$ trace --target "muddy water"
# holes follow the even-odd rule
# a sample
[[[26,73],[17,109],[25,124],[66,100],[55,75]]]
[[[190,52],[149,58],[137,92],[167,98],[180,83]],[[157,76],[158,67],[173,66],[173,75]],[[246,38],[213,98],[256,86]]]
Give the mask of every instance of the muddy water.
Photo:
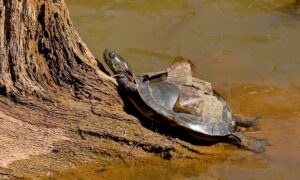
[[[135,72],[143,72],[161,70],[169,65],[174,57],[181,56],[191,59],[198,68],[197,77],[210,81],[220,91],[225,95],[235,111],[249,115],[258,115],[263,117],[259,130],[247,133],[254,136],[263,136],[269,139],[272,145],[264,155],[254,155],[225,144],[219,144],[203,148],[218,154],[221,160],[217,163],[188,161],[168,163],[156,159],[143,166],[117,166],[111,165],[105,172],[96,168],[92,165],[70,173],[69,175],[88,177],[105,177],[130,179],[135,177],[146,179],[158,178],[162,179],[177,178],[196,179],[200,178],[239,179],[296,179],[300,177],[300,36],[300,16],[296,15],[291,0],[160,0],[149,1],[145,0],[133,1],[119,0],[67,0],[70,9],[73,22],[82,37],[94,54],[101,59],[103,50],[108,47],[114,49],[127,58]]]

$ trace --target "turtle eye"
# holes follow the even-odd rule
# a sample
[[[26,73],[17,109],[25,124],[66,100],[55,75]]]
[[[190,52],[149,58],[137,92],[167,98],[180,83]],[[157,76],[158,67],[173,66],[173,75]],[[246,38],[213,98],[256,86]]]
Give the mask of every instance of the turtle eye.
[[[109,52],[108,56],[111,58],[115,58],[115,56],[116,56],[114,52]]]

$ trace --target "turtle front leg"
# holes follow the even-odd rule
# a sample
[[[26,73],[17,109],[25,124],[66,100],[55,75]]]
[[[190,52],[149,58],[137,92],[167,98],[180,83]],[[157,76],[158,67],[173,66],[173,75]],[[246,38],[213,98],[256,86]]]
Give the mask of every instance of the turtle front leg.
[[[122,74],[118,74],[114,76],[116,79],[118,83],[120,89],[123,90],[128,93],[136,92],[137,91],[137,87],[135,83],[131,82],[128,78],[128,77]]]
[[[265,152],[267,146],[270,146],[267,139],[261,139],[252,137],[248,137],[241,134],[236,133],[228,136],[229,143],[236,145],[251,151],[255,153],[261,153]]]
[[[236,121],[237,126],[247,128],[253,127],[253,126],[257,125],[260,119],[259,117],[246,117],[241,115],[233,114],[232,117],[234,121]]]

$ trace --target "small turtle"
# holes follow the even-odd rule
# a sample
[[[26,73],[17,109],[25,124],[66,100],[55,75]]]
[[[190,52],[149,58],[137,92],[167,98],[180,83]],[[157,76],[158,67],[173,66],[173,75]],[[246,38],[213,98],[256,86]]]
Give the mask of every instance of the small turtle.
[[[210,108],[204,109],[206,115],[199,116],[187,113],[177,112],[174,109],[176,103],[180,95],[180,90],[178,85],[167,81],[168,72],[163,72],[143,74],[135,76],[132,72],[127,62],[119,55],[115,52],[108,49],[104,51],[104,59],[109,68],[114,72],[114,76],[119,84],[119,88],[126,94],[128,98],[133,104],[143,115],[156,122],[161,123],[167,123],[171,126],[175,126],[184,130],[191,135],[202,140],[213,141],[225,141],[245,148],[254,152],[263,152],[267,144],[266,139],[259,139],[251,137],[247,137],[235,132],[236,126],[236,122],[232,117],[231,109],[222,97],[217,95],[218,99],[214,101],[216,108]],[[210,116],[216,112],[221,114],[217,116]],[[212,111],[219,108],[222,107],[222,111]],[[219,116],[219,120],[215,118]]]

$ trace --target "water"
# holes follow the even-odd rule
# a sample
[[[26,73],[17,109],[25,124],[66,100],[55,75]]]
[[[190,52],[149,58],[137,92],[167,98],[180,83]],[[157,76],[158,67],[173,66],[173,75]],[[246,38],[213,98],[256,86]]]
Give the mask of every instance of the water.
[[[103,177],[117,177],[121,174],[123,178],[141,177],[146,178],[180,178],[195,179],[200,178],[241,179],[297,179],[300,175],[300,76],[300,19],[292,5],[293,0],[187,0],[141,0],[137,1],[115,0],[67,0],[73,22],[79,33],[95,56],[102,60],[102,51],[107,48],[114,49],[126,58],[132,66],[135,73],[161,70],[168,66],[176,55],[191,59],[198,68],[197,77],[212,82],[215,88],[222,92],[228,100],[235,111],[248,115],[258,115],[264,117],[258,131],[248,133],[268,138],[272,145],[264,156],[257,156],[247,152],[238,150],[228,145],[218,145],[207,147],[208,151],[223,150],[226,157],[217,163],[204,162],[178,162],[168,163],[158,160],[153,160],[145,166],[114,167],[104,173]],[[79,172],[83,176],[91,173],[92,165]]]

